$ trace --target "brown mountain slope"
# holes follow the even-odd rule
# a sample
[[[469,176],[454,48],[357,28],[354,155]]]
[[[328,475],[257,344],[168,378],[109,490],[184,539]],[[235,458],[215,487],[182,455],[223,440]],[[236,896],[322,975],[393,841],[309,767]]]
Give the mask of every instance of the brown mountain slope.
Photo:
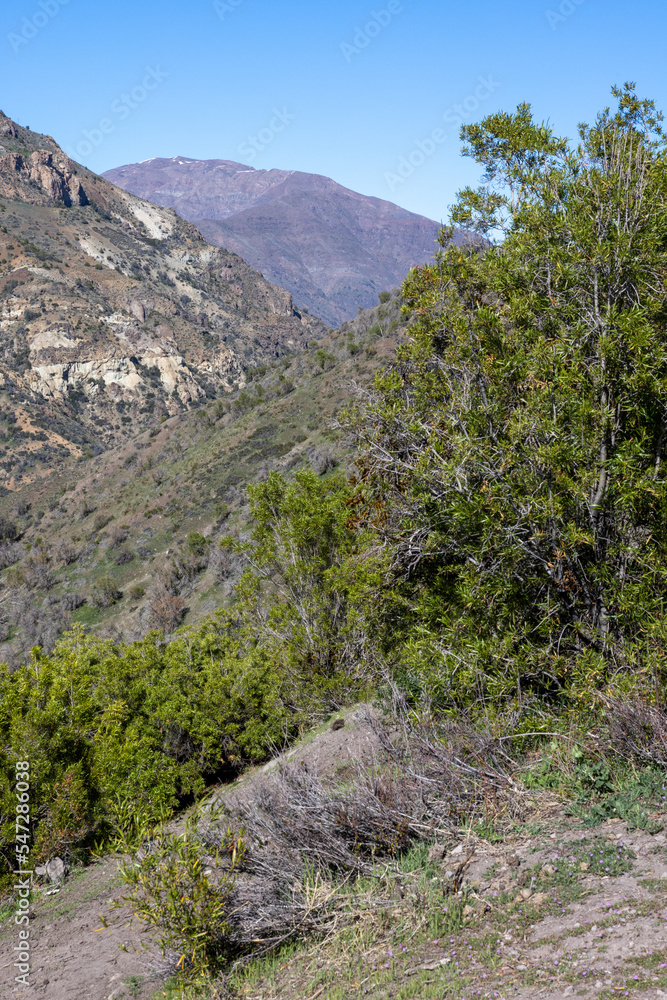
[[[401,314],[402,298],[398,291],[370,311],[361,313],[349,324],[298,354],[246,372],[246,387],[192,411],[179,413],[100,455],[76,463],[63,474],[56,473],[24,486],[19,494],[0,495],[0,532],[18,536],[15,542],[0,542],[0,659],[13,663],[24,662],[34,644],[50,649],[59,633],[76,621],[97,634],[136,640],[156,625],[168,631],[180,623],[190,624],[231,601],[232,588],[243,566],[218,544],[222,535],[244,535],[250,522],[244,487],[275,470],[289,476],[293,470],[311,467],[324,476],[334,467],[348,468],[354,458],[353,444],[335,423],[337,414],[350,400],[354,385],[368,385],[375,371],[390,360],[403,337],[407,317]]]
[[[299,349],[326,331],[321,322],[296,312],[289,293],[272,285],[234,254],[207,244],[196,229],[169,209],[159,208],[121,190],[69,159],[53,139],[18,126],[0,112],[0,487],[15,488],[85,453],[97,453],[133,436],[159,417],[176,414],[243,382],[243,370]]]
[[[327,177],[297,171],[259,170],[226,160],[198,160],[182,157],[157,158],[107,171],[104,176],[117,185],[155,203],[173,208],[184,218],[194,222],[209,241],[234,251],[263,273],[269,280],[289,289],[296,301],[334,326],[353,316],[359,307],[371,308],[380,291],[400,284],[411,267],[425,262],[434,255],[440,224],[380,199],[364,196],[343,187]]]

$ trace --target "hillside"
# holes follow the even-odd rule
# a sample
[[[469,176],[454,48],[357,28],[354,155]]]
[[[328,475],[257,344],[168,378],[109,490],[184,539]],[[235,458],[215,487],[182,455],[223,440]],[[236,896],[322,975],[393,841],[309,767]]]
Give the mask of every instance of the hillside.
[[[667,347],[665,340],[667,141],[658,110],[627,83],[573,145],[534,119],[527,103],[461,129],[467,152],[484,168],[489,191],[463,190],[450,218],[482,235],[503,230],[503,243],[443,247],[435,262],[410,271],[399,291],[382,291],[377,305],[297,352],[244,369],[242,386],[199,405],[168,413],[104,451],[0,497],[0,938],[15,934],[17,915],[31,926],[14,946],[21,978],[5,971],[1,998],[48,989],[56,1000],[84,990],[93,998],[376,1000],[568,997],[657,999],[667,989],[665,615]],[[83,196],[63,163],[61,195],[71,202]]]
[[[368,382],[381,362],[390,358],[405,326],[398,291],[382,303],[296,356],[246,371],[246,388],[190,411],[178,413],[96,457],[81,460],[68,469],[0,497],[0,524],[9,540],[0,545],[1,597],[0,614],[0,658],[16,663],[37,643],[48,649],[63,629],[78,621],[97,634],[136,640],[154,626],[170,631],[178,624],[192,622],[229,602],[231,587],[240,567],[237,560],[229,559],[217,544],[221,535],[244,533],[248,520],[244,486],[271,471],[313,467],[322,474],[347,460],[351,446],[332,426],[335,414],[350,397],[350,382]]]
[[[383,200],[358,194],[323,176],[298,171],[260,170],[228,160],[199,160],[178,156],[122,166],[105,172],[104,176],[115,184],[154,203],[170,207],[195,224],[210,242],[239,254],[269,280],[290,290],[296,303],[335,326],[353,317],[359,307],[371,308],[381,290],[399,285],[411,267],[430,261],[434,254],[440,224]]]
[[[207,245],[195,227],[179,218],[173,210],[155,207],[119,189],[68,158],[50,136],[37,135],[0,114],[0,487],[14,489],[83,455],[97,454],[133,436],[161,416],[176,415],[243,382],[244,369],[298,350],[326,332],[319,320],[296,312],[289,293],[270,284],[235,254]]]

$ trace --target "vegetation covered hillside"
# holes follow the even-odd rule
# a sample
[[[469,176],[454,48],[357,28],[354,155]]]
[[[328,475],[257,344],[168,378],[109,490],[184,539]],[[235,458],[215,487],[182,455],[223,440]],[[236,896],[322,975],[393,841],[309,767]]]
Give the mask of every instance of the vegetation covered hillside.
[[[246,370],[244,388],[162,421],[154,419],[152,428],[96,457],[82,458],[63,475],[55,474],[0,497],[0,520],[6,540],[0,545],[0,565],[4,599],[0,613],[1,656],[11,663],[21,662],[36,644],[50,651],[58,634],[77,622],[99,634],[125,640],[140,638],[150,628],[172,629],[197,620],[230,599],[232,586],[241,571],[242,559],[221,550],[220,539],[232,533],[237,537],[248,531],[247,484],[266,477],[272,470],[288,473],[300,468],[313,468],[323,476],[353,460],[352,439],[333,425],[354,383],[369,385],[376,369],[390,359],[405,327],[400,293],[386,293],[378,306],[294,357]]]
[[[665,516],[667,147],[660,114],[627,83],[574,144],[533,119],[529,104],[463,128],[464,151],[486,169],[483,187],[462,191],[451,218],[481,238],[453,247],[446,229],[436,261],[410,272],[401,292],[408,328],[397,345],[399,298],[385,292],[375,313],[293,360],[291,369],[264,371],[226,406],[166,421],[73,489],[20,514],[21,542],[7,542],[6,601],[28,593],[75,606],[76,581],[93,586],[76,627],[53,644],[0,667],[0,765],[6,778],[0,808],[6,883],[13,860],[15,762],[29,760],[37,807],[31,817],[30,850],[41,861],[60,850],[73,863],[115,848],[127,859],[120,868],[134,912],[160,937],[181,994],[252,996],[252,982],[272,980],[288,995],[297,958],[310,999],[341,1000],[348,989],[382,1000],[416,996],[409,976],[433,971],[428,997],[492,993],[504,974],[525,974],[514,995],[578,983],[584,991],[615,989],[612,966],[579,965],[575,905],[594,892],[603,934],[628,910],[656,924],[665,900],[658,834],[665,810]],[[369,758],[340,759],[326,776],[306,753],[286,758],[225,797],[220,811],[211,800],[184,825],[168,818],[219,783],[289,747],[308,727],[330,720],[332,734],[346,726],[338,711],[357,702],[376,703],[367,713]],[[137,611],[135,641],[82,628],[88,607],[120,607],[132,567],[170,546],[146,573],[154,631]],[[571,917],[571,934],[561,953],[528,965],[510,944],[527,939],[541,920],[551,942]],[[473,853],[514,835],[524,838],[520,853],[503,855],[469,881]],[[643,829],[641,883],[622,883],[612,901],[609,881],[629,873],[638,857],[612,831]],[[567,853],[534,843],[540,861],[528,864],[528,840],[557,814]],[[628,957],[644,990],[667,984],[648,949]],[[174,633],[198,577],[202,617]],[[66,553],[52,548],[53,530],[78,510]],[[345,987],[333,972],[332,940],[344,951]],[[318,977],[312,981],[298,943],[311,942]],[[335,415],[335,438],[324,431],[322,413]],[[192,449],[184,466],[180,420]],[[138,578],[132,601],[149,597]],[[429,959],[417,961],[418,933]]]

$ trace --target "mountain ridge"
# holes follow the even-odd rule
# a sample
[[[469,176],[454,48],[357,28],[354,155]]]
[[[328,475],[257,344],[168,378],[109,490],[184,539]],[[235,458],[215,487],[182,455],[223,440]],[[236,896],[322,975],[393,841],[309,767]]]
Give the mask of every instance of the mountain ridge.
[[[260,169],[232,160],[200,160],[183,155],[169,158],[157,157],[105,171],[103,176],[124,189],[153,202],[171,208],[196,225],[208,241],[237,253],[269,280],[289,290],[297,303],[334,326],[352,318],[359,307],[372,308],[380,291],[400,284],[410,268],[430,261],[436,250],[440,224],[378,197],[362,195],[323,175],[292,170]],[[455,243],[465,240],[463,232],[454,233]]]

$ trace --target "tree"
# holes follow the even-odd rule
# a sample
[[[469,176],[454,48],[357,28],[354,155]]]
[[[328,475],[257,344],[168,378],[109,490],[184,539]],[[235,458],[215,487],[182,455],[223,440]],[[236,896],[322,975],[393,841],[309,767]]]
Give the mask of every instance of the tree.
[[[294,705],[301,707],[319,686],[320,692],[328,692],[333,702],[363,689],[372,673],[372,647],[368,627],[368,599],[376,574],[371,562],[363,558],[364,538],[351,524],[350,485],[340,476],[321,477],[311,470],[298,471],[289,483],[279,473],[271,473],[266,481],[247,488],[254,525],[251,541],[243,547],[250,564],[236,587],[246,635],[277,663],[291,690]]]
[[[478,235],[465,246],[447,245],[451,230],[444,230],[435,263],[411,271],[402,293],[417,317],[391,368],[381,373],[352,420],[365,451],[360,466],[366,517],[393,552],[393,571],[412,600],[410,654],[442,693],[465,695],[523,689],[540,695],[563,685],[565,674],[630,665],[649,623],[660,622],[667,567],[665,558],[667,379],[665,276],[667,272],[666,147],[659,113],[628,84],[614,91],[617,110],[604,109],[592,126],[581,125],[576,147],[533,119],[529,104],[461,129],[465,152],[486,168],[483,187],[461,191],[450,220]]]

